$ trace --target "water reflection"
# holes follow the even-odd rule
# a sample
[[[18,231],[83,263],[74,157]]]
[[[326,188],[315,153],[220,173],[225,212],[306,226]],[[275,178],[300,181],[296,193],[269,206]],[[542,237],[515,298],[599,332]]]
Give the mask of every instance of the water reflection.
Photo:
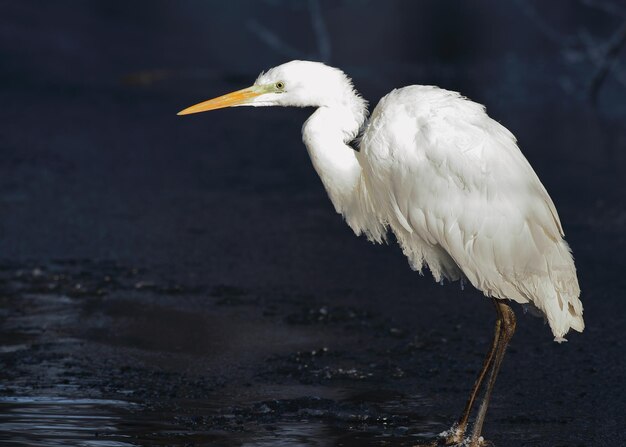
[[[33,446],[49,447],[63,445],[92,446],[97,447],[147,445],[173,445],[272,446],[377,446],[384,445],[405,446],[412,445],[426,433],[434,433],[440,428],[441,422],[419,421],[409,427],[388,426],[384,423],[354,424],[336,420],[332,414],[314,418],[312,410],[305,408],[300,410],[295,418],[290,414],[285,414],[272,421],[250,420],[243,424],[238,431],[231,431],[223,427],[200,424],[192,428],[179,417],[181,413],[199,413],[198,403],[188,402],[188,407],[162,408],[158,410],[127,401],[102,399],[78,399],[42,396],[0,396],[0,439],[12,446]]]
[[[72,445],[91,446],[127,446],[134,445],[126,440],[130,436],[119,432],[118,423],[136,404],[117,400],[93,399],[72,399],[59,397],[7,396],[0,398],[0,439],[10,440],[11,445],[46,446]]]

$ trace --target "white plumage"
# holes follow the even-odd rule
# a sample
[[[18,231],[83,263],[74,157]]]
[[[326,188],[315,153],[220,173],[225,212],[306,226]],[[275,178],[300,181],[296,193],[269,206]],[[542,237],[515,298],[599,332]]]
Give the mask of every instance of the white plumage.
[[[394,90],[380,101],[363,131],[357,153],[346,144],[356,137],[366,117],[366,104],[354,91],[349,80],[339,70],[329,69],[339,77],[327,90],[341,90],[331,101],[320,100],[320,107],[303,126],[303,137],[313,162],[337,211],[341,213],[356,234],[365,233],[371,241],[382,242],[389,227],[393,231],[412,267],[420,272],[427,265],[436,280],[447,279],[453,281],[465,278],[486,295],[535,305],[546,316],[557,342],[571,329],[583,331],[582,306],[574,262],[553,202],[508,130],[488,116],[483,107],[453,92],[430,86],[412,86]],[[276,68],[261,76],[257,82],[268,83],[280,79],[289,79],[290,64],[302,64],[301,70],[314,63],[296,61]]]
[[[534,305],[546,316],[557,342],[570,330],[584,331],[583,310],[574,262],[553,202],[509,131],[486,114],[484,107],[453,92],[430,86],[412,86],[394,90],[382,99],[366,123],[367,104],[354,89],[350,80],[342,71],[316,62],[292,61],[261,74],[252,87],[192,106],[179,114],[185,114],[232,106],[312,106],[318,108],[303,125],[303,139],[313,163],[335,208],[357,235],[364,234],[373,242],[384,242],[389,229],[394,233],[412,268],[421,271],[427,265],[436,280],[466,280],[489,297]],[[447,446],[459,442],[463,437],[472,405],[488,367],[493,366],[486,395],[471,440],[471,446],[483,445],[480,434],[490,392],[507,344],[515,328],[515,317],[507,305],[495,303],[499,315],[493,345],[460,422],[446,436]],[[358,143],[358,152],[350,146]]]
[[[533,304],[545,314],[556,339],[561,341],[570,328],[581,332],[584,328],[576,269],[553,202],[533,170],[518,148],[513,135],[500,124],[488,117],[483,107],[452,92],[429,86],[413,86],[392,91],[376,107],[361,142],[361,152],[355,155],[362,168],[358,197],[363,198],[344,213],[356,233],[364,232],[375,240],[381,240],[384,231],[378,222],[391,227],[413,269],[420,270],[427,264],[436,280],[447,279],[452,281],[465,277],[487,296]]]

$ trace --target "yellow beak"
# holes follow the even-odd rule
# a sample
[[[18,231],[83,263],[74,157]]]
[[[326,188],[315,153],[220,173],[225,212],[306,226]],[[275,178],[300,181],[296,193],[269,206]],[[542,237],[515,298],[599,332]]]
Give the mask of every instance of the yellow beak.
[[[264,93],[258,86],[253,86],[248,88],[236,91],[216,98],[202,102],[187,108],[177,113],[177,115],[185,115],[224,108],[248,104],[253,99]]]

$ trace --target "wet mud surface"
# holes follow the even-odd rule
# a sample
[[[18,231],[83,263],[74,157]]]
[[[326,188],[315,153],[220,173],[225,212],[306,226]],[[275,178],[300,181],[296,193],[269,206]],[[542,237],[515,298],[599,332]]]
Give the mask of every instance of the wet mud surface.
[[[418,330],[393,317],[394,312],[377,312],[348,304],[316,304],[317,298],[264,291],[255,292],[235,286],[196,284],[157,280],[148,271],[108,261],[69,260],[38,264],[3,263],[0,267],[0,295],[2,299],[0,338],[0,438],[5,445],[355,445],[414,445],[446,429],[459,411],[488,340],[491,321],[488,317],[478,340],[469,341],[461,324],[448,326],[444,319]],[[597,385],[587,382],[612,375],[602,364],[603,355],[590,352],[576,340],[562,348],[554,348],[544,336],[529,346],[513,343],[486,428],[498,445],[597,445],[603,434],[596,433],[592,421],[577,419],[584,410],[572,410],[567,402],[597,401]],[[534,378],[525,370],[520,378],[511,363],[541,370]],[[548,356],[558,354],[565,365],[578,364],[575,372]],[[567,376],[560,383],[552,377],[554,369]],[[535,320],[522,317],[523,322],[545,331]],[[535,403],[540,394],[545,400],[541,406]],[[624,346],[613,340],[613,348],[619,350]],[[616,393],[623,385],[613,381]],[[520,362],[520,354],[533,360]]]
[[[284,59],[243,32],[233,35],[242,8],[225,5],[218,15],[212,2],[24,2],[4,2],[0,18],[1,94],[0,221],[0,446],[408,446],[433,438],[458,418],[491,338],[494,317],[491,304],[476,291],[453,284],[441,286],[411,270],[396,245],[376,246],[354,236],[333,210],[301,144],[300,129],[310,110],[231,110],[182,120],[174,115],[181,107],[249,83],[263,69]],[[554,343],[548,327],[516,306],[518,326],[496,386],[483,434],[497,446],[598,447],[626,445],[626,340],[626,257],[625,151],[614,150],[626,139],[618,131],[612,144],[588,107],[560,91],[553,82],[568,73],[557,58],[536,49],[524,53],[527,75],[492,81],[507,72],[510,54],[496,50],[444,67],[393,40],[395,31],[385,38],[402,51],[402,64],[357,66],[349,49],[334,41],[336,63],[355,73],[354,82],[372,102],[393,87],[413,83],[435,83],[460,90],[487,104],[491,113],[519,136],[522,148],[553,196],[575,255],[585,305],[586,331],[561,345]],[[288,24],[302,22],[297,10],[281,32],[306,47],[308,39]],[[354,14],[368,27],[367,16],[339,6],[331,12],[348,27]],[[274,16],[257,5],[275,2],[247,2],[252,15],[271,24]],[[490,14],[507,17],[494,1]],[[625,102],[613,95],[613,109]]]
[[[110,262],[72,261],[36,266],[2,265],[2,364],[1,433],[4,440],[33,445],[60,445],[66,442],[89,441],[89,445],[122,445],[147,442],[166,446],[213,442],[235,445],[248,442],[272,445],[320,443],[320,437],[338,437],[349,446],[389,438],[410,443],[415,436],[426,436],[444,427],[443,422],[423,412],[428,400],[403,392],[400,383],[383,390],[375,385],[406,376],[411,363],[405,360],[430,342],[413,340],[402,330],[366,312],[341,306],[302,307],[296,298],[251,297],[249,292],[234,287],[218,286],[212,288],[155,282],[136,268],[126,268]],[[345,351],[351,347],[335,343],[338,336],[352,338],[356,334],[375,336],[376,344],[363,351]],[[250,351],[250,364],[228,364],[233,357],[248,357],[240,351]],[[315,346],[320,347],[296,351],[294,347]],[[279,340],[281,331],[288,339]]]

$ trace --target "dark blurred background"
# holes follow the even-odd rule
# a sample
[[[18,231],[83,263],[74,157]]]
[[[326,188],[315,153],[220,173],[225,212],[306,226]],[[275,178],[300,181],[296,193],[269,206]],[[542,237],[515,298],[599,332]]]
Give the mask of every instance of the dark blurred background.
[[[186,106],[251,84],[260,71],[292,59],[320,60],[343,69],[373,106],[388,90],[408,84],[434,84],[457,91],[487,106],[490,115],[510,129],[554,199],[576,258],[588,330],[557,346],[541,320],[523,316],[498,382],[484,434],[500,446],[623,446],[625,410],[624,312],[626,203],[623,178],[626,161],[626,5],[616,0],[414,1],[337,0],[284,1],[0,1],[0,443],[7,445],[410,445],[446,429],[459,414],[491,335],[494,312],[479,292],[440,285],[411,271],[396,244],[380,247],[354,237],[332,207],[301,143],[300,128],[311,110],[242,108],[182,118],[174,114]]]

